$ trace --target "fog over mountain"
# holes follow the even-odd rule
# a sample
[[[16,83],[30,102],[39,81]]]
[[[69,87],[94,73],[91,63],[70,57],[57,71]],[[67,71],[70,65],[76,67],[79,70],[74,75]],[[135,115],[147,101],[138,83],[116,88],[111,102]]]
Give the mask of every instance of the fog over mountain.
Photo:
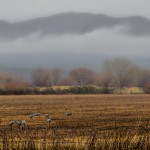
[[[84,34],[100,29],[108,29],[116,27],[120,27],[119,31],[125,34],[131,35],[134,36],[150,36],[150,20],[144,17],[137,16],[125,17],[115,18],[117,17],[112,17],[101,14],[79,13],[74,13],[70,12],[72,13],[66,13],[58,14],[47,17],[43,17],[35,19],[24,21],[22,22],[10,23],[6,21],[0,20],[0,38],[6,40],[13,40],[31,35],[32,34],[37,34],[41,37],[43,36],[56,35],[58,36],[66,34]]]
[[[102,69],[102,65],[105,60],[114,58],[118,57],[130,59],[132,61],[140,65],[145,67],[149,67],[150,61],[150,21],[148,18],[140,16],[115,17],[102,14],[74,12],[69,12],[65,13],[61,13],[53,15],[46,17],[41,17],[24,21],[16,22],[11,22],[3,20],[0,20],[0,68],[13,70],[11,68],[27,68],[27,69],[39,67],[61,67],[65,69],[82,66],[83,67],[88,67],[94,70],[100,71]]]

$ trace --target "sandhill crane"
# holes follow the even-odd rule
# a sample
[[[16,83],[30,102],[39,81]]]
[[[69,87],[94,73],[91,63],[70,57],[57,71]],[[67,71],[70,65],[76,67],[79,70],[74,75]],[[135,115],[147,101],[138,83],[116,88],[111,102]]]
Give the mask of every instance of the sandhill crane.
[[[14,121],[10,121],[9,124],[10,126],[14,124],[16,122]]]
[[[35,114],[30,114],[30,119],[32,119],[34,115]]]
[[[68,117],[71,117],[72,115],[72,113],[71,112],[67,112],[64,114]]]
[[[45,118],[49,118],[49,114],[45,114]]]
[[[32,115],[40,117],[41,115],[41,114],[37,112]]]
[[[15,124],[15,121],[10,121],[9,124],[8,124],[11,129],[12,129],[13,124]]]
[[[51,118],[48,118],[47,121],[48,122],[50,123],[52,120]]]
[[[26,120],[22,120],[21,123],[22,130],[23,129],[25,129],[26,124]]]
[[[48,118],[47,121],[50,127],[50,124],[52,120],[51,118]]]
[[[30,119],[31,119],[35,116],[39,116],[39,118],[41,114],[37,112],[36,113],[30,114]]]
[[[17,121],[19,120],[15,121],[16,124],[20,126],[21,126],[21,121]]]

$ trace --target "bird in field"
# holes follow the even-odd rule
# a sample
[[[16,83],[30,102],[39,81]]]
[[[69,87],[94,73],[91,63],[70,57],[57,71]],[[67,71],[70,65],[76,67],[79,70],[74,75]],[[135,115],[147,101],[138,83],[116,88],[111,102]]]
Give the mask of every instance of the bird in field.
[[[49,118],[49,114],[45,114],[45,118]]]
[[[64,114],[68,117],[71,117],[72,115],[72,113],[71,112],[67,112]]]
[[[38,112],[37,112],[33,114],[35,115],[33,116],[36,116],[40,117],[42,115]]]

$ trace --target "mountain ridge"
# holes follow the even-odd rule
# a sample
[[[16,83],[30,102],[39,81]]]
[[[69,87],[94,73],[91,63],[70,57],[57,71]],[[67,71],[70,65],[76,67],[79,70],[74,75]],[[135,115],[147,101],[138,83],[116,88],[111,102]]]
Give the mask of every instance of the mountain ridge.
[[[116,26],[120,26],[121,28],[121,32],[130,36],[150,36],[150,20],[147,18],[140,16],[118,17],[114,17],[101,14],[83,13],[67,12],[69,13],[64,13],[52,15],[53,16],[42,17],[24,21],[11,23],[7,21],[3,20],[0,20],[0,38],[6,40],[15,40],[19,38],[23,38],[35,33],[40,33],[41,36],[63,35],[68,34],[78,34],[80,35],[89,33],[96,30],[103,29],[110,29],[115,27]]]

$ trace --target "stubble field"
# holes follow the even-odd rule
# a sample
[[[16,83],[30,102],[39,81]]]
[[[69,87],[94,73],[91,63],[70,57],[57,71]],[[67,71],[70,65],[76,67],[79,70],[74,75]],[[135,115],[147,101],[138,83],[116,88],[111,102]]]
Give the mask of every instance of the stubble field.
[[[31,96],[0,96],[0,135],[1,141],[0,143],[1,149],[32,149],[94,149],[150,149],[150,95],[52,95],[48,96],[38,95],[33,95]],[[11,120],[26,120],[26,125],[25,129],[21,129],[18,125],[13,125],[11,129],[8,125]],[[41,113],[41,117],[34,117],[30,119],[29,115],[37,112]],[[49,114],[52,121],[50,124],[46,121],[45,114]],[[66,112],[71,112],[72,116],[70,117],[65,115]]]

